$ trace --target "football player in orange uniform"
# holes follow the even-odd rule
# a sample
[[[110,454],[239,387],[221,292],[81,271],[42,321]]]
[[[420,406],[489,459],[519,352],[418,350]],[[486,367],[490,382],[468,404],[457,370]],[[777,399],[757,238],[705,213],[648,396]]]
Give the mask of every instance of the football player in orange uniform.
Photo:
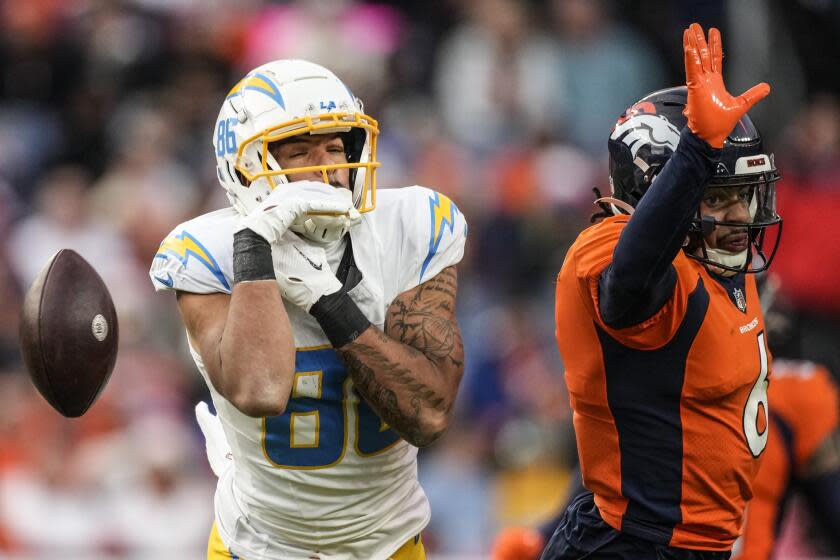
[[[733,560],[768,560],[774,552],[779,532],[787,510],[788,500],[794,491],[804,494],[809,513],[823,530],[819,533],[834,542],[827,543],[834,549],[820,552],[836,554],[840,548],[840,393],[827,368],[807,361],[775,359],[768,396],[772,406],[770,410],[770,430],[760,469],[753,483],[753,497],[747,505],[742,533],[733,546]],[[536,528],[509,527],[500,532],[493,546],[492,560],[538,560],[544,545],[561,519],[559,515]],[[572,484],[569,493],[570,501],[586,491],[578,481]]]
[[[770,92],[763,82],[736,98],[727,92],[721,74],[722,54],[720,32],[711,28],[707,41],[701,26],[693,24],[683,34],[687,86],[652,93],[626,111],[615,125],[609,140],[612,197],[602,200],[607,218],[582,232],[567,254],[556,286],[556,336],[566,371],[583,480],[588,491],[573,500],[543,552],[543,560],[582,558],[662,558],[729,559],[768,437],[767,390],[770,360],[754,278],[749,273],[767,269],[774,254],[764,254],[765,230],[782,222],[775,210],[776,169],[746,111]]]
[[[772,406],[770,414],[770,432],[763,462],[753,485],[754,498],[747,505],[744,530],[733,549],[733,558],[740,560],[766,560],[771,557],[791,493],[795,489],[803,493],[812,516],[825,528],[835,547],[840,544],[840,404],[838,390],[829,373],[824,367],[805,361],[775,360],[773,367],[773,378],[769,391]]]

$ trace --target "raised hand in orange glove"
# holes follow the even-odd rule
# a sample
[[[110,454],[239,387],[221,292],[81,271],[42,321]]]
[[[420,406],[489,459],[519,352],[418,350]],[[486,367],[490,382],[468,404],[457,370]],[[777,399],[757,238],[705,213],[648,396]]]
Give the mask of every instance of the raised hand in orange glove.
[[[686,79],[688,94],[687,104],[684,113],[688,120],[688,126],[694,133],[716,148],[721,148],[726,138],[743,115],[756,103],[768,95],[771,87],[763,82],[753,87],[738,97],[733,97],[726,89],[722,76],[722,50],[720,32],[715,28],[710,28],[707,43],[702,27],[694,22],[684,33],[684,48]]]
[[[537,531],[533,529],[520,527],[509,527],[501,531],[497,536],[492,549],[492,560],[538,560],[541,554],[544,544],[542,535]]]

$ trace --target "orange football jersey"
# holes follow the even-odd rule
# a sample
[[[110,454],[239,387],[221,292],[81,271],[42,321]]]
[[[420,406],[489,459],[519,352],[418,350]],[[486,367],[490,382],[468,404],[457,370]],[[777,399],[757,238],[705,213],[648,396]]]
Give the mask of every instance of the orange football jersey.
[[[733,551],[733,560],[765,560],[771,557],[781,520],[780,515],[783,503],[793,478],[802,470],[823,441],[837,428],[840,421],[840,401],[837,388],[825,368],[809,362],[778,360],[773,365],[773,377],[769,392],[772,403],[770,418],[771,430],[762,464],[753,486],[754,497],[747,506],[743,535]]]
[[[583,231],[568,252],[556,285],[556,337],[565,368],[584,483],[593,494],[602,518],[614,528],[654,542],[682,548],[721,551],[729,550],[740,532],[744,505],[752,496],[751,489],[767,439],[767,390],[770,356],[765,342],[764,323],[754,279],[750,274],[728,281],[712,276],[703,265],[680,252],[673,262],[677,278],[672,296],[657,313],[640,324],[621,329],[609,328],[602,320],[598,305],[600,273],[610,264],[620,234],[629,218],[615,215]]]

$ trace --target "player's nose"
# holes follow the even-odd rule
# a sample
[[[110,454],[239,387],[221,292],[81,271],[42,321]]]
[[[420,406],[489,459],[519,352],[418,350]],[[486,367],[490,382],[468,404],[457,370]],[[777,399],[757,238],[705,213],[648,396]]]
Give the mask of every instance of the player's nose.
[[[307,160],[307,166],[312,167],[326,165],[333,163],[330,154],[324,146],[314,146],[309,149]],[[312,180],[324,180],[324,173],[320,170],[314,170],[303,174],[299,174],[299,179]]]
[[[743,200],[739,200],[734,202],[727,207],[725,217],[725,221],[747,223],[752,222],[749,210],[749,203]]]

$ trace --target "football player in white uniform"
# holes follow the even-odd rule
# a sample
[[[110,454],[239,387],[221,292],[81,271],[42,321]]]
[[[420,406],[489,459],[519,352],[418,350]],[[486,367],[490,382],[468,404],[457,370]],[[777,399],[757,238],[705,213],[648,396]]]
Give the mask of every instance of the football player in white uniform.
[[[224,436],[220,446],[229,446],[233,461],[215,461],[220,475],[215,500],[215,520],[208,547],[208,559],[424,559],[420,533],[430,518],[430,507],[417,479],[416,449],[434,442],[447,427],[463,369],[463,346],[455,315],[456,265],[462,258],[467,227],[464,217],[448,197],[421,186],[375,191],[377,125],[346,86],[329,69],[301,60],[278,60],[254,69],[225,98],[214,132],[218,176],[233,206],[203,215],[177,226],[162,242],[149,273],[157,290],[175,290],[193,358],[210,390]],[[201,424],[206,433],[217,419],[206,415]]]

